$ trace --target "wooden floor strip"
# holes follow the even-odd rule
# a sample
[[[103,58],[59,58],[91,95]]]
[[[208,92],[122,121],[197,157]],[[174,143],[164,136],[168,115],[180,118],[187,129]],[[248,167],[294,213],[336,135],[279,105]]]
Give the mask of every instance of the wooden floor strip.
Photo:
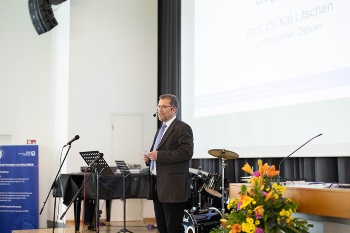
[[[126,230],[130,231],[134,233],[148,233],[152,232],[154,233],[158,233],[157,229],[155,228],[153,224],[147,224],[141,221],[137,221],[139,222],[126,222],[126,225],[124,229],[124,227],[123,222],[111,222],[109,226],[104,225],[99,228],[98,232],[102,233],[111,233],[124,232],[124,230]],[[66,226],[68,227],[63,228],[59,228],[51,229],[53,228],[45,229],[22,230],[13,230],[12,233],[76,233],[73,225],[70,224]],[[79,233],[90,233],[97,232],[96,230],[88,230],[88,226],[84,226],[84,228],[83,229],[81,224]]]

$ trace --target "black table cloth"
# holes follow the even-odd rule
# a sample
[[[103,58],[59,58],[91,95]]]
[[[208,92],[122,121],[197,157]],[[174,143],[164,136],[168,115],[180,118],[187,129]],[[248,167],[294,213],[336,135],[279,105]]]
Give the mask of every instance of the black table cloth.
[[[111,176],[99,176],[99,199],[106,200],[107,218],[108,222],[110,219],[110,208],[112,199],[121,199],[123,196],[123,178],[122,174],[116,174]],[[62,174],[58,177],[57,184],[57,193],[56,197],[63,197],[63,202],[66,206],[70,204],[73,198],[89,175],[91,173],[85,173],[78,173]],[[136,198],[147,198],[148,190],[148,173],[131,173],[125,177],[125,199]],[[97,185],[96,181],[97,177],[94,173],[87,181],[85,185],[82,189],[76,200],[74,200],[75,230],[79,232],[79,228],[81,205],[81,200],[86,199],[91,199],[95,200],[97,197]]]

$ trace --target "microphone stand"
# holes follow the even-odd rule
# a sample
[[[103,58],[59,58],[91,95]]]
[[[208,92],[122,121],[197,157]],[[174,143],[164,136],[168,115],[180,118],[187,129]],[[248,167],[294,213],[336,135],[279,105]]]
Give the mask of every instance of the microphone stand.
[[[279,164],[279,168],[278,170],[279,172],[277,176],[277,184],[280,185],[280,169],[282,162],[288,158],[297,151],[312,140],[317,137],[321,136],[322,134],[323,133],[319,134],[310,139],[294,151],[286,157],[283,159],[282,160]]]
[[[50,195],[51,191],[53,191],[54,197],[54,209],[53,220],[52,224],[53,224],[52,228],[52,232],[54,232],[56,224],[55,220],[56,208],[57,190],[58,186],[57,181],[59,175],[60,175],[62,167],[65,161],[69,151],[71,147],[70,143],[69,146],[67,150],[64,158],[61,164],[60,165],[59,169],[54,180],[46,198],[43,205],[39,215],[41,215],[43,211],[47,201]],[[64,147],[68,145],[64,145],[62,149],[62,151]]]

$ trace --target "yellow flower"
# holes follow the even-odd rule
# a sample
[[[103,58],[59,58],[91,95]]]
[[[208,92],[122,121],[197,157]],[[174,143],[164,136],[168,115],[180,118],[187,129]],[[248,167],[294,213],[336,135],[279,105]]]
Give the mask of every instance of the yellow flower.
[[[254,233],[255,231],[255,225],[251,223],[242,223],[242,230],[243,232],[247,232],[247,233],[249,232]]]
[[[264,211],[265,211],[263,206],[261,205],[260,205],[256,207],[255,206],[254,211],[255,213],[262,216],[264,215]]]
[[[266,196],[265,199],[265,201],[268,201],[271,197],[273,193],[271,190]]]
[[[252,193],[252,191],[251,187],[247,187],[247,193],[250,194]]]
[[[260,175],[263,175],[262,164],[262,160],[259,159],[258,162],[259,171]]]
[[[280,193],[282,196],[283,194],[286,189],[286,187],[284,186],[279,185],[275,183],[272,185],[272,186],[275,191],[276,189],[276,192]]]
[[[280,186],[279,192],[280,192],[282,196],[283,194],[286,189],[286,187],[282,186]]]
[[[243,222],[245,223],[242,223],[241,227],[242,225],[242,231],[246,231],[247,227],[247,223]]]
[[[254,199],[252,198],[248,195],[240,195],[239,199],[238,197],[238,202],[242,203],[241,204],[240,208],[243,209],[249,205],[251,204],[251,203]]]
[[[273,165],[269,167],[267,171],[267,176],[269,177],[273,177],[279,174],[279,170],[278,172],[275,168],[275,165]]]
[[[252,177],[250,180],[250,181],[252,188],[257,188],[259,184],[259,177]]]
[[[279,213],[280,216],[284,216],[285,214],[285,210],[283,208]]]
[[[275,183],[274,176],[279,174],[274,165],[270,166],[266,163],[264,164],[260,159],[258,161],[259,172],[254,172],[251,167],[247,162],[241,169],[250,174],[254,174],[248,182],[251,185],[242,185],[239,197],[232,199],[229,203],[227,208],[231,211],[221,221],[220,227],[214,232],[221,232],[238,233],[242,232],[249,233],[255,233],[259,228],[258,232],[266,232],[268,228],[268,232],[275,232],[278,230],[289,230],[286,228],[295,229],[301,227],[308,230],[311,226],[306,220],[292,219],[292,211],[296,213],[297,205],[293,200],[287,198],[283,198],[283,192],[287,189],[284,187]],[[270,222],[274,222],[273,226]]]
[[[237,200],[237,201],[242,203],[247,201],[247,199],[248,201],[250,197],[247,195],[240,195]]]
[[[247,162],[242,168],[242,170],[250,174],[253,174],[253,172],[251,167]]]
[[[262,177],[265,173],[266,173],[268,165],[266,162],[263,166],[261,159],[260,161],[260,158],[258,161],[259,172]]]
[[[249,216],[247,219],[246,217],[246,222],[250,224],[251,224],[255,221],[251,218]]]
[[[253,232],[255,232],[255,228],[256,228],[254,224],[253,223],[249,223],[247,227],[248,231],[249,232],[255,233]]]

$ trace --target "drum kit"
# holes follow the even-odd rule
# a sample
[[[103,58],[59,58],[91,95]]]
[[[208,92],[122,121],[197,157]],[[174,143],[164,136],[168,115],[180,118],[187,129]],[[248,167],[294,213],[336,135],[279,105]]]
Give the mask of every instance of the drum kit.
[[[185,210],[184,222],[185,233],[210,232],[202,227],[207,225],[208,229],[212,228],[219,224],[223,214],[226,211],[225,204],[227,205],[229,201],[229,180],[224,177],[224,171],[227,164],[224,162],[228,159],[235,159],[239,157],[239,155],[231,151],[223,149],[212,149],[207,152],[212,156],[221,159],[221,175],[214,173],[209,173],[201,170],[201,166],[197,169],[189,168],[189,172],[193,175],[191,182],[192,195],[187,207],[190,210]],[[187,224],[185,224],[186,222],[191,222]],[[218,210],[221,209],[221,212]]]

